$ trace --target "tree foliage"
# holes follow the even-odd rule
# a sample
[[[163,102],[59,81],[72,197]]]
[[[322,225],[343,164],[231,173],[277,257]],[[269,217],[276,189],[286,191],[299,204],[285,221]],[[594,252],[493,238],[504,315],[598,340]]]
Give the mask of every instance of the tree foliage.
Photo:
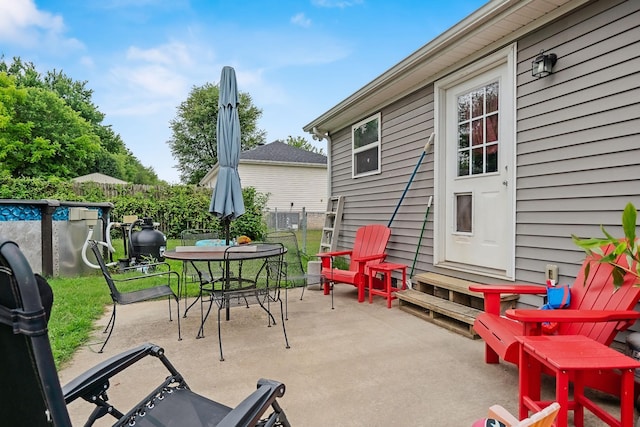
[[[91,130],[91,126],[51,91],[41,88],[27,88],[25,102],[18,104],[16,108],[17,123],[30,124],[30,132],[27,138],[10,141],[2,150],[6,154],[5,159],[14,176],[31,176],[72,178],[84,172],[87,164],[94,164],[96,154],[100,149],[99,138]]]
[[[219,86],[208,83],[199,87],[193,87],[186,100],[178,106],[176,116],[170,123],[172,136],[168,142],[174,157],[178,163],[181,181],[190,184],[197,184],[218,161],[217,150],[216,126],[218,113]],[[266,132],[257,128],[257,122],[263,111],[253,105],[251,95],[240,91],[238,109],[241,132],[241,149],[246,150],[265,142]]]
[[[316,147],[309,142],[303,137],[299,136],[295,137],[289,135],[286,141],[285,141],[287,145],[293,146],[301,149],[315,153],[324,155],[323,149]]]
[[[41,75],[32,62],[25,63],[18,57],[8,64],[0,55],[0,172],[0,176],[49,177],[71,178],[95,172],[99,172],[134,183],[153,184],[158,182],[157,176],[151,167],[145,167],[126,147],[120,136],[114,132],[110,126],[102,124],[105,116],[92,101],[93,91],[87,88],[87,81],[75,81],[61,71],[53,70]]]

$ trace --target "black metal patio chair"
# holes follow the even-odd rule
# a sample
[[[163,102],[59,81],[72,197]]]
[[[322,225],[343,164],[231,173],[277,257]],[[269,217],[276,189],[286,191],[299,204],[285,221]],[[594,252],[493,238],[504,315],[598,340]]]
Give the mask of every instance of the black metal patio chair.
[[[282,327],[286,348],[290,348],[286,331],[283,306],[280,294],[281,275],[272,268],[268,268],[271,263],[282,265],[282,256],[286,252],[282,244],[274,244],[261,243],[243,246],[232,246],[225,249],[224,254],[224,278],[216,282],[215,286],[201,288],[209,295],[208,308],[204,314],[204,298],[201,299],[201,323],[197,338],[204,338],[204,326],[213,306],[217,305],[217,324],[220,355],[220,361],[224,361],[222,346],[221,313],[224,309],[226,313],[226,321],[230,320],[230,308],[234,306],[242,306],[249,308],[251,303],[255,302],[267,313],[268,327],[277,324],[271,310],[271,303],[279,304]]]
[[[304,292],[310,280],[316,280],[319,284],[321,280],[321,275],[308,274],[304,269],[302,262],[302,253],[299,248],[296,234],[292,231],[288,230],[270,231],[265,238],[265,242],[278,243],[283,245],[287,250],[283,258],[283,263],[282,268],[278,270],[281,275],[281,279],[285,292],[285,319],[288,320],[288,290],[291,288],[302,287],[300,299],[303,300]]]
[[[181,340],[180,311],[179,305],[180,285],[180,273],[170,270],[169,264],[165,262],[145,264],[121,269],[121,278],[117,278],[112,275],[102,256],[101,250],[96,241],[91,240],[89,244],[108,286],[113,303],[113,312],[103,332],[108,334],[98,352],[102,353],[114,329],[116,318],[116,309],[118,304],[125,305],[167,297],[169,304],[169,320],[172,321],[171,304],[172,299],[176,300],[178,332],[178,340]],[[177,292],[172,291],[171,282],[172,277],[177,281]],[[167,268],[167,271],[160,271],[159,268]],[[127,289],[121,288],[126,285]],[[135,283],[135,287],[131,286]]]
[[[84,425],[91,426],[106,414],[115,418],[115,426],[165,427],[234,426],[291,426],[277,400],[284,395],[285,385],[276,381],[261,379],[257,382],[257,389],[234,408],[222,404],[191,391],[185,380],[165,356],[163,349],[153,344],[145,344],[105,360],[62,387],[59,381],[49,340],[47,326],[47,311],[43,305],[36,279],[25,257],[15,243],[0,238],[0,350],[0,373],[2,380],[0,391],[0,411],[3,425],[37,427],[72,427],[67,405],[80,398],[95,406]],[[168,371],[168,375],[161,375],[160,384],[138,403],[132,405],[131,409],[119,409],[114,406],[107,395],[112,377],[126,370],[126,376],[132,376],[135,363],[151,355],[158,359],[161,372]],[[144,363],[140,375],[149,375],[149,365]],[[117,387],[110,391],[119,391]]]
[[[222,277],[222,267],[220,263],[201,261],[183,261],[182,288],[185,300],[185,307],[184,316],[186,317],[188,311],[195,303],[197,299],[187,306],[187,302],[188,292],[187,293],[188,284],[195,283],[200,287],[214,282],[218,280]],[[196,246],[198,242],[202,241],[219,239],[219,232],[209,229],[186,229],[181,232],[180,237],[182,246]],[[202,297],[202,289],[199,289],[198,299]]]

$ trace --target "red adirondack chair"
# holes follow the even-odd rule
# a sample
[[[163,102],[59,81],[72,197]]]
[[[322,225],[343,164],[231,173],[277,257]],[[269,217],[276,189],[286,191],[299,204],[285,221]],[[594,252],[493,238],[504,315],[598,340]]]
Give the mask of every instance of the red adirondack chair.
[[[368,273],[368,266],[381,263],[386,257],[385,251],[391,232],[387,226],[376,224],[371,224],[359,228],[356,233],[353,250],[320,253],[316,255],[321,258],[322,264],[322,268],[321,272],[323,279],[325,296],[329,294],[332,286],[336,283],[348,283],[358,288],[358,302],[363,302]],[[339,256],[350,256],[350,261],[349,270],[343,270],[332,268],[332,259]],[[382,283],[375,285],[381,287]]]
[[[532,294],[545,294],[547,288],[536,285],[471,285],[469,290],[485,293],[485,312],[479,315],[474,322],[474,330],[485,340],[485,363],[498,363],[499,358],[517,365],[519,348],[516,336],[540,334],[542,322],[558,322],[559,326],[556,335],[584,335],[607,346],[611,344],[617,334],[631,326],[640,315],[634,308],[640,299],[640,287],[634,286],[636,278],[628,274],[622,287],[614,292],[612,273],[612,267],[607,264],[591,263],[589,274],[585,283],[585,268],[590,261],[586,260],[571,288],[571,301],[568,309],[550,310],[524,309],[508,310],[507,317],[500,315],[500,294],[505,293]],[[585,386],[616,395],[620,393],[619,376],[609,372],[594,373],[585,380]],[[626,265],[626,259],[622,255],[617,262]],[[613,249],[610,245],[604,253],[608,253]]]

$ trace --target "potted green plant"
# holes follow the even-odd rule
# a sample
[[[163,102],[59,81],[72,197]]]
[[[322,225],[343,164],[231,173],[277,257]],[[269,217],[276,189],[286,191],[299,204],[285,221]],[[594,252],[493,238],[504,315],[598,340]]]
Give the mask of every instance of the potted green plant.
[[[637,210],[633,204],[629,202],[624,209],[622,216],[622,226],[624,233],[624,238],[617,238],[608,233],[601,224],[601,229],[605,237],[603,238],[582,238],[572,235],[573,242],[585,251],[592,262],[603,263],[610,264],[613,268],[613,276],[615,290],[621,287],[624,281],[625,274],[631,274],[636,277],[635,286],[640,286],[640,261],[636,231]],[[611,244],[614,244],[614,250],[607,254],[604,253],[603,248]],[[621,265],[617,261],[621,255],[625,256],[627,265]],[[590,262],[585,269],[585,281],[588,276],[591,264]]]

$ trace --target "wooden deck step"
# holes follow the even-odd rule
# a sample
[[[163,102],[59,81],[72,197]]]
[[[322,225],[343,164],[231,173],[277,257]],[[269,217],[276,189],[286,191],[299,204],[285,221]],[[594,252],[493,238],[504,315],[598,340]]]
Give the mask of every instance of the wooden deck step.
[[[468,286],[475,283],[452,277],[434,273],[423,273],[412,277],[413,289],[396,292],[401,310],[409,312],[421,318],[473,339],[479,338],[473,329],[473,324],[477,315],[484,310],[484,294],[470,291]],[[514,308],[518,298],[517,294],[503,294],[501,298],[501,308],[502,312],[509,308]]]
[[[483,311],[453,302],[412,289],[408,289],[396,293],[399,300],[399,308],[416,316],[450,330],[456,332],[473,339],[479,338],[473,329],[473,324],[477,315]]]

